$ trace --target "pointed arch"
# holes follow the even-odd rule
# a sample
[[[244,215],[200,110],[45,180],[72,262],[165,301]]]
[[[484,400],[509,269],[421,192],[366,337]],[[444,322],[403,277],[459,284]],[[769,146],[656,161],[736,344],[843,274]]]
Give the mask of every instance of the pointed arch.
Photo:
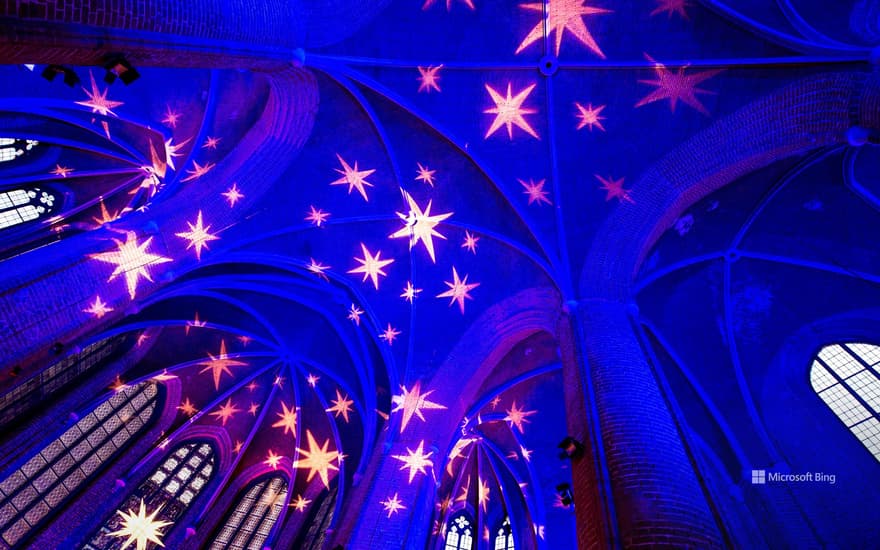
[[[226,518],[224,523],[215,536],[209,547],[212,550],[262,548],[267,545],[276,523],[282,518],[286,506],[289,487],[287,477],[280,475],[269,475],[260,479],[241,492],[234,509]]]

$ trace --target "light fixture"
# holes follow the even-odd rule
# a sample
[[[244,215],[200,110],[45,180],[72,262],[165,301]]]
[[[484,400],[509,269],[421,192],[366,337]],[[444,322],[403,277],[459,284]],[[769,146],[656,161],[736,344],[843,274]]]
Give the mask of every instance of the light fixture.
[[[573,496],[570,484],[567,483],[563,483],[556,486],[557,492],[560,498],[560,502],[562,505],[567,507],[571,505],[573,501]]]
[[[557,447],[563,450],[560,454],[560,459],[576,459],[583,456],[584,450],[583,444],[570,436],[567,436]]]
[[[138,71],[121,55],[114,55],[107,58],[104,64],[106,72],[104,79],[106,83],[111,84],[118,78],[125,84],[128,85],[135,81],[140,76]]]
[[[63,78],[65,84],[71,87],[77,85],[80,81],[79,77],[72,69],[56,64],[49,64],[42,72],[42,77],[51,82],[54,80],[57,75],[62,74]]]

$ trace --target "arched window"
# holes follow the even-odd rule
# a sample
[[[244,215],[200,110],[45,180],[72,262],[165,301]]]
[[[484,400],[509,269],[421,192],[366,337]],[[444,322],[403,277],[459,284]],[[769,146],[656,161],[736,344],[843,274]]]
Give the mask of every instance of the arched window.
[[[42,218],[48,218],[53,211],[57,203],[63,202],[58,194],[49,189],[32,187],[34,188],[21,188],[0,192],[0,230],[4,229]]]
[[[25,155],[40,143],[36,140],[32,140],[12,138],[0,138],[0,163],[10,162]]]
[[[514,550],[515,546],[514,539],[510,523],[509,517],[505,517],[503,521],[496,531],[495,537],[494,550]]]
[[[452,517],[447,527],[445,542],[445,550],[473,550],[474,546],[474,540],[473,536],[474,530],[472,521],[465,511],[462,511]]]
[[[241,498],[210,546],[212,550],[222,550],[226,549],[243,550],[253,548],[264,548],[267,538],[285,506],[288,490],[287,480],[280,476],[271,476],[251,486]]]
[[[128,538],[123,534],[115,534],[123,528],[125,515],[138,514],[143,503],[147,518],[153,515],[153,521],[164,526],[159,532],[164,535],[186,511],[193,501],[209,482],[215,470],[215,451],[207,442],[185,444],[177,447],[156,469],[103,524],[82,548],[86,550],[109,550],[118,548]],[[150,550],[158,547],[154,544],[148,544]]]
[[[812,386],[819,396],[877,459],[880,460],[880,392],[880,347],[867,344],[848,344],[830,345],[821,350],[812,365],[810,376]]]
[[[135,436],[144,430],[156,417],[159,387],[153,382],[123,387],[77,422],[22,465],[5,476],[0,484],[0,537],[9,545],[16,545],[38,524],[59,508],[63,502],[97,472]]]

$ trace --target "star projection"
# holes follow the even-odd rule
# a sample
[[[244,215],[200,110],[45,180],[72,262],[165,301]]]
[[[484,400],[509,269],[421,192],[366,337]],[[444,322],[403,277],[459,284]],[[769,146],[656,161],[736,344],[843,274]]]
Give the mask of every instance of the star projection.
[[[584,22],[583,17],[586,16],[611,13],[611,10],[584,5],[584,0],[548,0],[546,8],[546,27],[548,35],[555,32],[555,55],[559,56],[564,33],[568,31],[582,44],[604,60],[605,56]],[[543,16],[520,44],[515,53],[518,54],[535,42],[542,43],[545,35],[545,22]],[[521,4],[520,8],[544,14],[545,10],[544,2],[539,3]]]
[[[412,483],[416,473],[427,474],[426,467],[433,467],[433,462],[429,459],[434,452],[429,452],[425,454],[423,449],[424,441],[420,441],[418,446],[415,451],[407,447],[407,455],[391,455],[391,457],[404,463],[400,470],[409,469],[409,474],[408,483]]]
[[[207,322],[200,319],[198,311],[196,311],[194,317],[193,321],[187,321],[184,328],[185,335],[189,335],[191,328],[201,328],[206,326]]]
[[[434,264],[436,262],[433,240],[433,236],[446,240],[445,236],[439,233],[435,228],[441,222],[452,216],[453,212],[431,215],[432,201],[429,201],[423,212],[411,195],[404,191],[403,194],[410,208],[409,212],[405,215],[399,212],[397,214],[404,223],[404,227],[389,236],[389,238],[399,238],[408,237],[410,250],[421,241]]]
[[[337,418],[341,415],[347,424],[349,421],[349,414],[352,410],[353,401],[349,399],[348,395],[342,395],[337,387],[336,391],[336,400],[331,400],[332,406],[324,410],[326,411],[334,413],[334,418]]]
[[[476,255],[477,243],[481,239],[475,236],[468,231],[465,231],[465,238],[461,246]]]
[[[215,165],[214,163],[207,163],[204,165],[200,165],[197,161],[193,161],[194,170],[186,170],[187,176],[180,181],[183,182],[187,182],[199,179],[213,169]]]
[[[379,502],[384,506],[384,510],[388,512],[388,519],[394,514],[398,513],[399,510],[407,508],[402,503],[402,502],[399,498],[399,493],[396,491],[393,497],[389,497],[385,500]]]
[[[624,183],[624,178],[615,179],[611,177],[605,178],[596,174],[595,176],[601,184],[600,188],[606,192],[606,202],[616,198],[620,202],[624,202],[635,203],[629,195],[629,191],[623,187]]]
[[[518,180],[525,190],[522,192],[528,196],[528,205],[531,205],[535,203],[539,206],[543,203],[550,205],[553,204],[548,197],[548,191],[544,190],[545,182],[544,178],[536,182],[531,179],[527,182],[522,180]]]
[[[383,332],[379,334],[379,338],[385,341],[388,345],[392,345],[394,341],[402,332],[396,329],[389,323]]]
[[[119,218],[120,214],[121,213],[117,211],[112,213],[107,209],[102,197],[99,201],[99,205],[101,212],[100,217],[93,216],[92,219],[98,226],[114,221]]]
[[[704,115],[709,116],[709,112],[698,98],[697,95],[713,95],[717,92],[708,91],[697,86],[703,82],[721,73],[723,69],[714,69],[686,75],[687,66],[679,67],[676,72],[672,72],[663,65],[646,54],[646,59],[654,64],[656,80],[638,80],[639,83],[653,86],[657,88],[637,102],[634,107],[640,107],[661,100],[668,99],[670,103],[670,111],[674,114],[678,101],[681,101]]]
[[[512,95],[512,85],[509,81],[505,98],[487,83],[485,87],[495,105],[495,106],[482,111],[487,114],[495,114],[496,116],[483,138],[487,139],[503,126],[506,126],[509,139],[513,140],[513,126],[515,125],[536,139],[540,139],[537,133],[525,119],[523,115],[537,113],[537,109],[523,108],[522,105],[536,86],[532,84],[521,91],[515,96]]]
[[[423,289],[419,288],[415,288],[411,281],[407,281],[406,285],[400,297],[411,303],[412,303],[419,293],[421,293]]]
[[[227,374],[233,376],[232,372],[229,367],[236,366],[247,366],[246,362],[239,361],[228,357],[226,347],[225,340],[221,340],[220,349],[216,357],[209,353],[209,359],[197,364],[201,366],[206,364],[206,367],[200,371],[200,374],[208,371],[212,372],[215,388],[215,390],[219,390],[219,386],[220,380],[223,374]]]
[[[93,73],[90,71],[91,90],[86,90],[83,86],[82,89],[88,97],[88,100],[74,102],[77,104],[90,108],[92,113],[96,113],[105,116],[111,115],[118,116],[111,110],[124,104],[123,102],[109,100],[107,97],[109,88],[101,92],[96,83]]]
[[[296,430],[297,414],[295,405],[288,408],[286,403],[282,402],[282,412],[276,414],[281,418],[270,427],[283,429],[283,434],[291,433],[295,436]]]
[[[183,400],[180,406],[176,408],[189,417],[193,416],[199,411],[188,397]]]
[[[523,424],[531,422],[526,418],[537,413],[535,410],[528,411],[518,408],[516,401],[511,404],[511,408],[506,411],[507,414],[504,419],[506,421],[513,427],[519,430],[520,433],[524,433]]]
[[[417,181],[422,181],[434,188],[434,175],[436,172],[436,170],[430,170],[427,166],[423,166],[421,163],[417,163],[417,175],[415,179]]]
[[[486,482],[481,478],[477,487],[478,491],[478,502],[483,511],[486,512],[489,500],[490,488]]]
[[[402,433],[414,415],[424,422],[426,420],[421,410],[437,410],[446,409],[447,407],[441,404],[430,401],[426,398],[435,390],[430,390],[422,394],[420,386],[421,382],[417,381],[413,386],[411,390],[407,390],[406,386],[401,386],[402,393],[391,397],[394,406],[390,412],[403,411],[403,417],[401,422],[400,433]]]
[[[206,136],[206,142],[202,146],[202,148],[211,149],[216,149],[218,144],[222,139],[218,137]]]
[[[665,12],[670,19],[674,13],[686,20],[688,19],[686,9],[691,6],[690,0],[655,0],[657,6],[650,14],[652,17]]]
[[[300,493],[293,502],[288,505],[294,509],[299,512],[304,512],[308,504],[310,504],[312,501],[308,499],[305,499]]]
[[[394,259],[381,259],[381,251],[378,249],[375,255],[371,254],[364,244],[361,243],[363,258],[353,258],[357,261],[361,263],[361,265],[348,271],[348,273],[354,274],[361,273],[363,274],[362,282],[366,282],[369,277],[371,279],[376,290],[379,288],[378,276],[388,276],[383,268],[394,262]]]
[[[310,272],[314,274],[325,281],[329,281],[329,277],[328,277],[325,272],[332,267],[315,260],[314,258],[310,258],[310,262],[306,265],[306,269]]]
[[[366,178],[374,173],[376,169],[364,170],[362,171],[358,170],[358,163],[356,160],[353,168],[337,153],[336,155],[343,169],[335,169],[342,177],[331,182],[330,185],[348,185],[348,193],[350,196],[352,189],[357,189],[365,201],[369,202],[365,187],[373,187],[373,184],[366,181]]]
[[[170,106],[166,106],[166,110],[164,116],[161,120],[161,122],[172,129],[176,128],[179,119],[181,115],[177,111],[172,110]]]
[[[438,74],[443,66],[442,64],[437,66],[417,67],[420,74],[418,78],[420,85],[418,89],[419,93],[424,92],[429,93],[433,90],[441,93],[441,89],[439,85],[440,75]]]
[[[148,544],[153,543],[164,546],[160,538],[163,534],[161,529],[172,524],[172,522],[156,520],[156,516],[161,510],[161,506],[151,513],[147,514],[145,503],[141,498],[137,514],[131,508],[126,512],[117,510],[117,514],[122,517],[122,527],[118,530],[108,534],[112,536],[126,539],[121,548],[123,550],[135,543],[136,550],[147,550]]]
[[[65,178],[75,170],[71,169],[73,168],[65,167],[57,163],[55,167],[50,173],[50,174],[58,176]]]
[[[302,457],[294,462],[293,467],[299,469],[309,469],[309,473],[306,481],[310,482],[317,473],[325,487],[329,489],[329,471],[332,470],[338,471],[338,467],[331,462],[339,459],[339,453],[336,451],[328,451],[329,439],[325,441],[321,447],[319,447],[311,431],[307,429],[306,432],[309,450],[297,448],[297,452]]]
[[[103,318],[105,314],[115,310],[111,308],[101,300],[100,296],[96,295],[94,301],[88,309],[83,310],[84,313],[88,313],[97,318]]]
[[[238,188],[237,183],[233,183],[231,187],[225,192],[220,195],[225,197],[230,208],[234,207],[236,203],[240,200],[245,197]]]
[[[241,409],[237,408],[231,397],[229,397],[226,402],[220,406],[218,410],[209,413],[210,416],[214,416],[221,421],[222,426],[226,426],[227,422],[236,414],[243,411]]]
[[[575,101],[575,105],[579,112],[577,114],[580,120],[576,129],[580,130],[587,127],[591,133],[594,127],[602,131],[606,131],[601,121],[607,118],[599,115],[607,107],[603,105],[594,108],[592,103],[588,103],[586,107]]]
[[[314,226],[321,227],[327,220],[331,214],[328,212],[323,211],[323,210],[312,205],[310,205],[310,209],[305,218],[304,217],[305,221],[311,222]]]
[[[364,311],[359,308],[352,303],[348,312],[347,318],[355,323],[356,327],[360,325],[360,316],[364,314]]]
[[[202,211],[199,210],[195,223],[187,222],[189,227],[189,231],[174,234],[189,241],[187,245],[187,250],[194,247],[197,259],[200,262],[202,249],[209,249],[207,242],[219,240],[219,237],[209,232],[211,226],[204,226]]]
[[[115,251],[92,254],[90,258],[103,262],[116,265],[107,282],[111,282],[120,275],[124,274],[128,291],[131,299],[135,298],[139,280],[141,276],[152,282],[153,280],[149,271],[150,267],[163,263],[172,262],[171,258],[149,253],[147,250],[152,240],[152,236],[138,244],[136,232],[127,230],[125,242],[112,238],[117,247]]]
[[[453,268],[453,282],[443,281],[450,289],[436,296],[438,298],[450,297],[450,306],[454,303],[458,303],[461,314],[465,314],[465,300],[472,300],[470,293],[471,290],[479,286],[482,283],[468,283],[468,276],[466,273],[463,279],[460,278],[454,265]]]
[[[167,166],[174,170],[176,170],[174,159],[183,155],[179,152],[177,152],[189,142],[189,138],[178,144],[173,144],[173,138],[170,138],[164,142],[164,146],[167,162]]]
[[[277,470],[278,466],[283,458],[283,456],[276,454],[271,448],[268,452],[267,457],[263,463],[273,468],[273,470]]]

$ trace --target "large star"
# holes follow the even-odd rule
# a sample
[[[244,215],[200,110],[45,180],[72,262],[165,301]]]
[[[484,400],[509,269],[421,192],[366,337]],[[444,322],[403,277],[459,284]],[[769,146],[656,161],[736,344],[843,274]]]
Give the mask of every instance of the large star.
[[[390,518],[392,514],[396,514],[399,510],[407,508],[398,497],[398,492],[396,492],[393,497],[389,497],[385,500],[379,502],[384,506],[384,510],[388,512],[388,518]]]
[[[421,410],[435,410],[446,409],[447,407],[441,404],[430,401],[426,398],[435,390],[430,390],[422,394],[419,380],[414,385],[411,390],[407,390],[406,386],[401,386],[402,393],[391,397],[393,406],[391,413],[403,410],[403,416],[400,429],[400,433],[402,433],[414,415],[424,422],[425,418]]]
[[[329,439],[325,441],[320,448],[311,432],[307,429],[306,434],[309,447],[309,451],[297,448],[297,452],[301,455],[305,455],[305,458],[300,458],[294,462],[293,467],[298,469],[303,468],[307,468],[310,470],[306,481],[310,482],[317,473],[324,484],[325,488],[329,489],[329,470],[334,470],[338,471],[338,467],[332,464],[332,460],[340,458],[338,451],[328,451]]]
[[[402,191],[411,210],[405,215],[399,212],[397,214],[404,223],[404,227],[389,236],[389,238],[397,238],[408,237],[410,250],[419,242],[423,243],[433,263],[436,263],[433,241],[433,236],[446,240],[445,236],[439,233],[435,228],[442,221],[452,216],[453,212],[438,214],[432,216],[430,212],[432,204],[430,199],[423,212],[409,193]]]
[[[478,493],[478,502],[484,513],[486,512],[489,499],[490,489],[487,483],[483,480],[479,478]]]
[[[380,249],[373,256],[362,242],[361,244],[364,258],[353,258],[362,264],[359,267],[349,270],[348,273],[362,273],[363,277],[362,282],[365,282],[369,277],[378,291],[378,275],[387,276],[387,274],[382,268],[394,262],[394,258],[384,260],[380,259],[381,253]]]
[[[629,190],[623,187],[625,178],[616,179],[612,177],[604,178],[595,173],[595,176],[601,184],[600,188],[606,192],[606,202],[615,198],[622,202],[626,201],[634,204],[634,200],[629,196]]]
[[[189,227],[189,231],[174,234],[189,241],[187,245],[187,251],[194,246],[198,262],[200,259],[202,249],[209,249],[208,242],[210,241],[219,240],[219,237],[209,232],[211,226],[204,226],[202,212],[200,209],[198,212],[196,223],[186,222]]]
[[[137,550],[145,550],[150,542],[165,547],[160,537],[165,534],[160,531],[164,527],[172,524],[173,522],[156,520],[156,516],[161,510],[161,506],[148,515],[146,509],[144,500],[140,499],[139,511],[135,513],[131,508],[126,512],[117,510],[117,514],[122,517],[122,525],[119,530],[109,533],[110,536],[126,538],[121,550],[126,549],[134,543]]]
[[[225,340],[222,339],[219,352],[216,357],[209,353],[209,359],[197,364],[200,365],[206,365],[206,367],[200,371],[200,374],[208,371],[212,371],[215,386],[215,390],[219,390],[219,384],[221,377],[224,373],[233,376],[229,367],[234,366],[247,366],[246,362],[230,359],[227,355]]]
[[[88,95],[88,100],[75,102],[76,104],[89,107],[92,113],[96,113],[105,116],[109,115],[118,116],[111,110],[124,104],[122,102],[109,100],[107,97],[109,90],[108,88],[101,92],[96,83],[93,73],[90,70],[91,91],[87,90],[82,86],[82,90]]]
[[[334,412],[334,418],[338,418],[340,414],[343,416],[345,422],[349,423],[349,414],[352,410],[353,400],[350,400],[347,394],[343,395],[340,392],[338,388],[336,390],[336,400],[331,400],[332,406],[326,409],[325,412]]]
[[[352,167],[337,153],[337,157],[343,169],[335,169],[342,177],[330,183],[330,185],[348,185],[348,193],[350,194],[353,189],[357,189],[366,202],[369,200],[366,193],[365,187],[371,187],[374,185],[366,181],[366,178],[375,172],[375,169],[359,171],[357,160]]]
[[[286,434],[289,432],[295,434],[296,430],[297,414],[295,405],[289,408],[283,401],[281,402],[282,408],[282,412],[276,414],[281,418],[270,427],[277,428],[283,428],[283,433]]]
[[[458,303],[461,313],[464,314],[465,310],[465,299],[473,299],[470,295],[471,290],[479,286],[482,283],[467,283],[468,275],[466,274],[463,279],[460,279],[455,267],[453,265],[453,282],[443,281],[450,289],[436,296],[437,298],[450,297],[450,306],[454,303]]]
[[[171,262],[171,258],[164,257],[159,255],[148,253],[147,249],[152,241],[152,237],[147,238],[143,243],[138,244],[136,233],[132,231],[127,231],[125,242],[113,238],[118,250],[88,255],[90,258],[116,265],[107,282],[111,281],[121,274],[125,275],[126,283],[131,299],[135,299],[139,278],[142,276],[151,282],[153,281],[148,268],[162,263]]]
[[[496,116],[484,137],[485,140],[503,126],[507,128],[510,139],[513,139],[513,125],[515,125],[533,137],[540,139],[536,132],[525,119],[523,115],[536,113],[536,109],[523,108],[522,105],[536,85],[532,84],[513,97],[510,81],[508,84],[506,98],[486,83],[485,87],[496,106],[483,111],[487,114],[495,114]]]
[[[546,27],[547,34],[556,33],[555,55],[559,56],[563,36],[565,31],[569,31],[579,41],[601,58],[606,58],[584,22],[582,16],[612,13],[611,10],[583,5],[585,0],[548,0],[546,10],[546,26],[543,18],[535,26],[520,44],[515,53],[518,54],[533,43],[543,41]],[[524,9],[544,14],[544,2],[519,5]]]
[[[679,100],[708,117],[709,112],[697,97],[697,95],[713,95],[717,92],[708,91],[698,87],[700,83],[713,77],[722,72],[722,69],[714,69],[686,75],[687,66],[679,67],[676,72],[670,71],[663,65],[646,54],[645,56],[648,61],[653,62],[656,76],[656,80],[638,80],[639,83],[653,86],[657,88],[637,102],[634,107],[640,107],[658,101],[666,99],[670,100],[670,109],[673,114]]]
[[[164,142],[164,147],[166,156],[167,164],[172,170],[176,170],[174,162],[174,158],[182,156],[182,153],[178,152],[179,150],[189,142],[190,138],[189,138],[178,144],[173,144],[173,137]]]
[[[429,459],[434,452],[429,452],[424,455],[423,449],[424,441],[421,440],[415,452],[407,447],[407,455],[391,455],[391,457],[404,463],[400,470],[409,469],[409,476],[408,483],[411,483],[416,473],[426,474],[426,467],[430,466],[433,467],[433,462]]]
[[[226,426],[228,420],[232,418],[237,413],[243,411],[237,408],[233,402],[231,397],[229,397],[226,403],[220,406],[220,408],[216,411],[208,413],[212,416],[216,416],[220,421],[221,419],[222,426]]]
[[[527,411],[519,408],[514,400],[510,409],[506,411],[507,414],[503,420],[508,421],[511,427],[515,427],[522,433],[524,433],[523,426],[524,423],[530,423],[527,417],[535,414],[538,412],[533,410]]]

